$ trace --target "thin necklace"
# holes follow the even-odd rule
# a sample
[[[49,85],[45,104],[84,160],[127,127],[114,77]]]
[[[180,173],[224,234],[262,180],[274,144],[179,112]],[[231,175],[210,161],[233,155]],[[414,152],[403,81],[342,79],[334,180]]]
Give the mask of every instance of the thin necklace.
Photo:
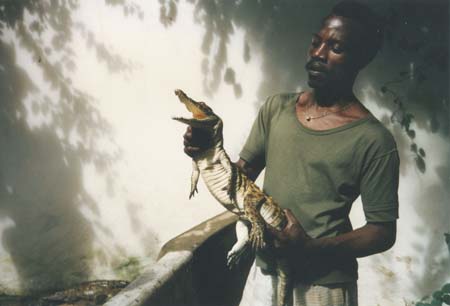
[[[306,113],[306,118],[307,122],[309,122],[314,119],[317,119],[322,118],[331,114],[333,114],[341,112],[347,109],[355,103],[353,102],[350,103],[336,111],[328,111],[318,116],[314,117],[312,116],[308,113]]]

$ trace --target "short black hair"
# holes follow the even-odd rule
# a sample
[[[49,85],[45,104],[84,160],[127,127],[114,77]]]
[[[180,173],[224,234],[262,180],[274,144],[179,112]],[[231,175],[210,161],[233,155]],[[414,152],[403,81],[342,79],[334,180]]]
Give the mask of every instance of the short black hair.
[[[323,21],[332,16],[339,16],[353,20],[364,26],[366,35],[364,35],[361,45],[365,50],[360,56],[361,68],[368,64],[375,56],[381,48],[383,44],[384,32],[383,19],[374,12],[374,11],[364,4],[354,1],[348,0],[344,0],[333,7],[330,13]]]

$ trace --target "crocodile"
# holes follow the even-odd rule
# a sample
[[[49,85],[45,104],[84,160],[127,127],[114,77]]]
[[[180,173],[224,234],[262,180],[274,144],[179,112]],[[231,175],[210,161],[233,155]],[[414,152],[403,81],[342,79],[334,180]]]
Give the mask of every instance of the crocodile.
[[[265,227],[269,226],[281,231],[287,224],[287,219],[281,207],[268,195],[263,192],[253,181],[248,178],[244,172],[231,161],[223,146],[223,122],[205,102],[197,102],[190,98],[182,90],[178,89],[174,93],[192,114],[193,118],[174,117],[173,119],[188,125],[194,128],[207,130],[212,140],[211,145],[192,159],[193,173],[192,171],[189,199],[191,199],[198,190],[196,186],[201,175],[208,189],[215,199],[228,210],[238,215],[239,220],[236,224],[236,231],[237,241],[228,253],[227,258],[227,265],[231,268],[238,263],[241,258],[250,251],[270,250],[270,244],[265,236]],[[277,306],[283,306],[287,304],[288,294],[292,288],[292,273],[287,259],[278,257],[275,261],[275,269],[278,280],[276,294]]]

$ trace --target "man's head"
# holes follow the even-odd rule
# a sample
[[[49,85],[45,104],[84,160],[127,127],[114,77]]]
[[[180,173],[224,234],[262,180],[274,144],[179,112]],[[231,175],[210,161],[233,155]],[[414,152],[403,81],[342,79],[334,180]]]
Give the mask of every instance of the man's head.
[[[367,7],[359,3],[351,1],[345,1],[336,5],[328,16],[323,19],[321,28],[318,33],[313,34],[311,45],[308,52],[308,60],[306,66],[308,72],[309,78],[308,84],[313,88],[331,89],[352,86],[358,72],[372,60],[380,48],[383,40],[383,35],[379,18]]]

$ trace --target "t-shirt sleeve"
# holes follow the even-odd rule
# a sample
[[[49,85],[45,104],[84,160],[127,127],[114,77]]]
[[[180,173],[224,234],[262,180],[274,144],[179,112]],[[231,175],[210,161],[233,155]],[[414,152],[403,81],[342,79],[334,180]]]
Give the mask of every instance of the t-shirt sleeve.
[[[388,152],[372,159],[363,174],[361,182],[361,198],[364,212],[367,222],[387,222],[396,220],[399,216],[398,212],[399,208],[398,199],[399,169],[400,160],[396,148]]]
[[[265,154],[267,126],[267,117],[269,98],[263,105],[260,109],[256,118],[253,124],[248,137],[242,150],[239,155],[241,159],[245,160],[249,163],[261,163],[265,164]]]

